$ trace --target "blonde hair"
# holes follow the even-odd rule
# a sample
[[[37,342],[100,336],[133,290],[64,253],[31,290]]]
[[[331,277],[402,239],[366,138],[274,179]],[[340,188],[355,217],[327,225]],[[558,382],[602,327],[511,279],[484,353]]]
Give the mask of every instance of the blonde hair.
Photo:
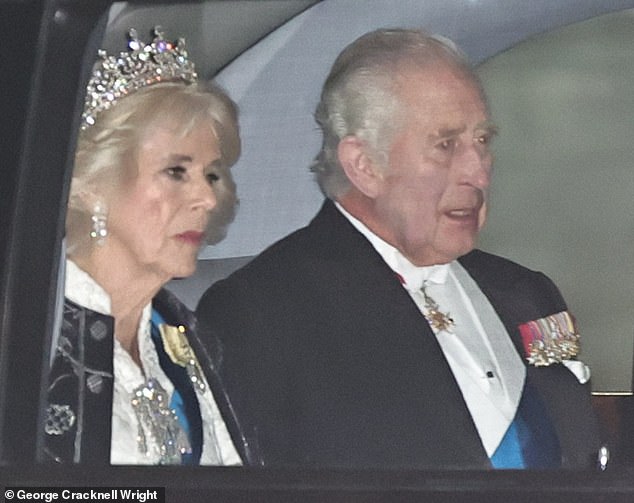
[[[82,199],[82,193],[88,187],[95,187],[106,196],[126,182],[126,178],[134,174],[124,172],[135,164],[128,162],[135,157],[146,130],[154,125],[163,123],[175,126],[176,133],[185,136],[201,124],[209,124],[217,138],[221,156],[220,178],[213,186],[218,203],[211,213],[207,231],[207,243],[214,244],[225,238],[227,226],[234,218],[237,206],[236,188],[229,168],[239,159],[241,147],[236,105],[220,87],[210,82],[200,82],[189,86],[179,83],[164,83],[152,85],[123,98],[114,106],[98,115],[95,124],[80,132],[77,146],[66,221],[68,251],[72,252],[89,244],[92,211]]]

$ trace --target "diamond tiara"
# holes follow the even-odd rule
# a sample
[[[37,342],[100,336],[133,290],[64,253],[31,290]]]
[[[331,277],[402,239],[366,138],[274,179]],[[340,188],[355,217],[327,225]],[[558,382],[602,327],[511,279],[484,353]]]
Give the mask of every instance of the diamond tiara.
[[[128,52],[122,52],[117,56],[110,56],[103,50],[99,50],[98,59],[93,67],[92,75],[88,83],[81,128],[85,129],[94,124],[99,113],[112,107],[119,99],[140,89],[160,82],[181,81],[187,84],[195,83],[198,77],[193,62],[188,59],[185,40],[181,38],[174,42],[166,41],[161,27],[157,26],[153,30],[154,39],[148,44],[144,44],[139,38],[136,29],[129,30]]]

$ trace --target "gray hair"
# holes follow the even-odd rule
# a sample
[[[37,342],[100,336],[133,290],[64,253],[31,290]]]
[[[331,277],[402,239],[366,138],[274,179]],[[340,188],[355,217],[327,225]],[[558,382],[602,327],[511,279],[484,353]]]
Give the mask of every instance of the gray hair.
[[[479,80],[465,56],[452,41],[443,37],[428,34],[420,30],[398,29],[381,29],[363,35],[345,48],[335,61],[322,89],[321,99],[316,109],[315,119],[322,132],[322,146],[311,167],[322,191],[328,198],[335,199],[349,190],[350,183],[339,162],[337,152],[339,142],[346,136],[354,135],[366,145],[368,155],[379,167],[387,166],[389,147],[405,116],[394,75],[401,69],[410,67],[425,68],[433,63],[444,62],[454,67],[475,83],[485,98]]]
[[[95,124],[80,132],[77,146],[66,221],[68,251],[72,252],[88,244],[91,221],[90,211],[82,200],[81,193],[88,187],[97,187],[105,196],[120,187],[131,173],[124,172],[132,164],[125,161],[134,158],[145,133],[150,126],[163,123],[176,126],[177,133],[185,136],[202,123],[209,123],[217,138],[221,156],[220,179],[213,185],[217,203],[212,211],[207,231],[207,242],[214,244],[223,239],[228,225],[233,221],[238,203],[235,184],[229,169],[239,158],[241,147],[239,131],[237,106],[220,87],[210,82],[200,82],[190,85],[179,83],[161,83],[144,88],[124,98],[113,107],[99,114]]]

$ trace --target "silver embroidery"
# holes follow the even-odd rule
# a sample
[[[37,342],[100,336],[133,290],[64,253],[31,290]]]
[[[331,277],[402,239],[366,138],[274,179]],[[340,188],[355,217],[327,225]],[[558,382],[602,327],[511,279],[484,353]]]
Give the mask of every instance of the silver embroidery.
[[[104,322],[100,320],[97,320],[90,326],[89,331],[93,339],[97,341],[101,341],[108,336],[108,328]]]
[[[94,394],[100,394],[103,389],[103,378],[97,374],[93,374],[88,376],[86,380],[86,384],[89,390]]]
[[[75,414],[72,410],[69,405],[50,404],[47,410],[47,415],[45,425],[45,432],[49,435],[61,435],[70,430],[75,423],[76,419]]]

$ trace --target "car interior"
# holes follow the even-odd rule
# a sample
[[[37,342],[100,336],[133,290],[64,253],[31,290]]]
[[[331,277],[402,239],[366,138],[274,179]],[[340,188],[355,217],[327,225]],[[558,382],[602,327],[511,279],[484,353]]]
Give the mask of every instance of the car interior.
[[[552,501],[631,501],[634,496],[634,407],[632,393],[634,358],[634,273],[629,262],[634,243],[634,191],[632,125],[634,106],[634,0],[506,0],[200,0],[196,1],[0,0],[0,26],[6,38],[2,52],[2,125],[0,207],[0,482],[4,485],[95,485],[165,487],[170,501]],[[45,466],[41,460],[42,382],[60,316],[65,211],[84,90],[97,49],[122,50],[130,27],[146,38],[154,26],[162,26],[169,38],[183,36],[200,75],[221,85],[238,104],[243,148],[241,158],[232,169],[240,200],[239,211],[223,242],[201,249],[196,274],[171,281],[167,286],[192,310],[208,286],[234,272],[280,238],[308,224],[324,199],[308,169],[321,141],[312,115],[328,68],[341,49],[362,33],[384,26],[420,27],[453,39],[468,54],[485,86],[500,134],[495,147],[496,164],[490,216],[479,246],[546,273],[556,281],[579,320],[584,344],[582,359],[592,367],[593,400],[608,433],[613,466],[590,473],[559,473],[367,472],[201,468],[192,469],[132,467],[82,468]]]

